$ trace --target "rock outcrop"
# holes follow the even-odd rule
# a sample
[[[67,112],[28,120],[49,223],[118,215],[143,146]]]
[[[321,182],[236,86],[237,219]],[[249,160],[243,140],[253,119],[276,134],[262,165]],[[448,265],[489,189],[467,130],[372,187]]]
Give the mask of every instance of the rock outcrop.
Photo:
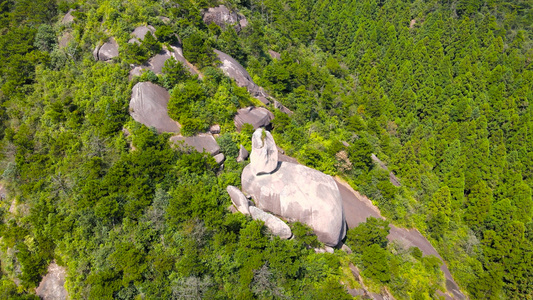
[[[161,74],[165,63],[168,59],[173,58],[177,61],[181,62],[184,67],[188,70],[191,75],[196,75],[198,74],[189,62],[184,58],[182,49],[175,46],[171,46],[171,52],[167,49],[163,49],[160,53],[151,58],[147,63],[141,66],[137,66],[130,71],[130,80],[135,76],[140,76],[143,70],[149,70],[156,74]]]
[[[159,133],[166,132],[179,132],[179,124],[168,116],[167,105],[170,97],[168,91],[164,88],[150,82],[139,82],[132,88],[132,95],[129,107],[130,115],[137,121],[149,127],[154,127]]]
[[[236,161],[238,162],[242,162],[246,160],[248,158],[249,154],[247,150],[245,149],[243,145],[240,145],[239,149],[239,153],[237,158]]]
[[[214,156],[220,153],[220,147],[217,143],[214,137],[210,134],[201,134],[194,136],[190,137],[178,136],[174,136],[169,139],[179,147],[184,147],[183,150],[186,150],[187,147],[190,147],[199,152],[206,152]]]
[[[388,167],[386,166],[384,162],[379,159],[375,154],[371,154],[371,158],[373,162],[377,164],[378,166],[386,171],[389,171]],[[398,187],[402,185],[401,184],[399,180],[396,176],[391,170],[389,173],[389,180],[393,185]]]
[[[289,221],[298,221],[309,225],[314,231],[320,241],[331,247],[337,246],[346,234],[346,224],[340,191],[332,177],[316,170],[290,162],[277,162],[277,169],[270,173],[266,174],[257,171],[256,165],[268,165],[271,169],[271,162],[257,162],[256,159],[264,159],[265,155],[256,155],[256,149],[264,152],[264,147],[257,147],[257,143],[267,141],[268,147],[277,153],[276,146],[270,144],[270,137],[268,133],[263,138],[262,129],[254,133],[252,144],[256,140],[256,146],[252,148],[252,152],[250,156],[251,163],[245,167],[241,176],[242,188],[244,193],[252,196],[258,208],[282,217]]]
[[[114,38],[110,37],[108,41],[101,45],[96,46],[96,47],[93,52],[93,56],[96,61],[108,61],[118,56],[119,54],[119,48],[118,44]]]
[[[277,52],[272,50],[268,50],[269,53],[272,58],[276,60],[280,60],[281,58],[281,54]]]
[[[74,39],[74,37],[70,31],[66,31],[61,35],[59,39],[58,46],[61,49],[66,48],[70,42]]]
[[[253,133],[252,140],[252,151],[250,157],[250,163],[248,166],[253,175],[269,174],[278,168],[278,153],[276,145],[274,140],[272,136],[268,131],[262,129],[258,129]]]
[[[246,107],[248,108],[239,109],[236,114],[234,118],[234,122],[236,127],[239,132],[243,125],[247,123],[252,125],[255,129],[263,127],[267,127],[271,124],[271,120],[274,119],[274,115],[268,110],[264,108],[260,107],[259,108],[255,107]]]
[[[224,29],[228,26],[233,26],[238,33],[242,28],[244,28],[248,25],[248,21],[246,19],[242,14],[235,12],[230,11],[227,7],[223,5],[219,5],[218,7],[213,7],[203,11],[202,14],[204,23],[207,25],[214,23],[223,29]]]
[[[254,220],[260,220],[264,222],[266,227],[275,235],[279,236],[282,239],[287,239],[291,238],[292,234],[290,227],[284,222],[280,219],[275,216],[264,211],[254,206],[250,206],[249,209],[251,215]]]
[[[66,272],[65,268],[58,265],[53,261],[48,267],[48,273],[44,276],[39,285],[35,291],[40,298],[44,300],[65,300],[68,298],[68,294],[64,286],[65,282],[65,278]]]
[[[259,100],[264,104],[268,104],[271,102],[267,99],[270,97],[263,88],[254,83],[251,77],[245,68],[238,62],[230,56],[218,50],[214,50],[222,64],[219,66],[226,75],[231,78],[235,80],[235,81],[239,87],[246,87],[248,91],[251,95]]]
[[[250,215],[248,199],[246,197],[237,187],[233,186],[227,186],[227,191],[230,197],[233,204],[237,209],[240,212],[246,215]]]

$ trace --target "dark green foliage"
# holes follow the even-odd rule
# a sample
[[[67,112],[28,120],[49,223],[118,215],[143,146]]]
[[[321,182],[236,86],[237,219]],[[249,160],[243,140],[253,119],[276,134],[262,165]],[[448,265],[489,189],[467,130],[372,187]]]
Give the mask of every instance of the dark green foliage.
[[[356,227],[349,230],[347,234],[347,240],[350,247],[356,251],[364,251],[364,249],[374,244],[375,244],[382,248],[386,247],[388,243],[387,237],[390,229],[388,221],[371,217],[369,217],[366,222],[360,224]]]
[[[184,55],[187,60],[201,68],[208,66],[212,66],[215,61],[215,54],[209,41],[202,32],[196,32],[183,39],[183,43]]]

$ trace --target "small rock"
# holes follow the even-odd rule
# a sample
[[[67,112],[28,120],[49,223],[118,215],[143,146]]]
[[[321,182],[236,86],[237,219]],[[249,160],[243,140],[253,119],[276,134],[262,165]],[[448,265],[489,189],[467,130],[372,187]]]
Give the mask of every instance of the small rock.
[[[287,239],[291,238],[292,234],[290,227],[284,222],[280,219],[271,214],[268,213],[254,206],[250,206],[249,209],[251,215],[254,220],[260,220],[264,222],[266,227],[275,235],[279,236],[282,239]]]
[[[220,125],[216,124],[209,127],[211,128],[209,130],[211,134],[219,134],[221,132],[221,128]]]
[[[236,187],[234,186],[227,186],[227,191],[231,199],[233,204],[237,209],[240,212],[246,215],[250,215],[249,206],[249,202],[245,195]]]
[[[242,144],[241,144],[239,148],[239,152],[238,156],[236,160],[238,162],[242,162],[246,160],[248,158],[249,154],[247,150],[246,150]]]
[[[223,153],[220,153],[216,155],[215,154],[214,158],[217,163],[218,165],[219,163],[219,165],[223,163],[225,159],[225,157]]]
[[[277,169],[278,163],[278,153],[276,145],[272,136],[269,132],[261,128],[255,131],[252,137],[252,149],[250,157],[250,166],[251,170],[254,175],[267,174],[272,172]]]

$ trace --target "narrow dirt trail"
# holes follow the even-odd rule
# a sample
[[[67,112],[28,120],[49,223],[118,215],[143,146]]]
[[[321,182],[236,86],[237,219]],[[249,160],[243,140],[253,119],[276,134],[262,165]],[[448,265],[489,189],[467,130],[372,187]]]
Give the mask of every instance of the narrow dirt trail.
[[[447,293],[444,295],[446,299],[465,299],[467,298],[460,290],[443,260],[436,250],[431,244],[418,230],[401,228],[395,226],[391,224],[388,239],[391,241],[397,241],[408,247],[416,246],[422,251],[424,255],[433,255],[437,257],[443,262],[440,267],[445,276]],[[369,199],[353,189],[350,185],[338,177],[335,180],[339,188],[343,202],[343,206],[347,223],[349,228],[355,227],[360,223],[365,222],[367,217],[372,217],[384,219],[381,215],[379,210]]]

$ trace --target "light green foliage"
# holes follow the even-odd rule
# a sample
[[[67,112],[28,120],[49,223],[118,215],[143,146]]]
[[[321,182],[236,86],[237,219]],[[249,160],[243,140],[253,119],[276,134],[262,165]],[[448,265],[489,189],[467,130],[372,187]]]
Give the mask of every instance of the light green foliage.
[[[227,6],[244,12],[250,24],[237,33],[230,25],[223,31],[217,26],[203,24],[201,10],[219,3],[180,1],[175,5],[162,1],[3,1],[0,5],[0,171],[10,196],[2,202],[0,229],[2,254],[1,298],[29,299],[51,260],[67,267],[67,286],[71,298],[111,299],[203,297],[207,299],[341,299],[348,297],[342,285],[339,254],[317,254],[308,248],[317,242],[306,228],[294,227],[295,239],[285,242],[269,235],[261,223],[224,210],[231,203],[225,189],[228,184],[239,186],[243,165],[228,158],[222,171],[207,154],[186,153],[170,148],[167,134],[159,134],[137,123],[127,116],[132,83],[127,81],[129,64],[142,64],[169,43],[176,44],[175,33],[182,38],[185,57],[202,70],[204,80],[191,79],[184,67],[169,59],[161,77],[147,71],[142,78],[171,88],[170,115],[182,125],[182,134],[196,134],[217,123],[222,126],[221,147],[228,157],[234,156],[239,143],[250,149],[251,128],[245,125],[240,133],[234,132],[233,117],[237,109],[253,103],[245,87],[237,87],[216,65],[213,47],[231,55],[247,68],[253,80],[294,113],[288,116],[276,111],[272,130],[278,145],[300,162],[333,175],[341,175],[377,203],[383,214],[394,223],[418,227],[444,258],[459,286],[473,298],[530,299],[532,260],[533,111],[531,57],[531,8],[526,1],[469,1],[441,2],[407,1],[230,1]],[[371,220],[349,231],[347,241],[355,253],[348,258],[359,267],[366,282],[375,290],[386,286],[397,299],[430,299],[445,286],[438,260],[387,242],[388,224],[381,220]],[[120,47],[120,55],[111,63],[94,62],[91,55],[95,45],[113,35]],[[128,43],[132,29],[141,24],[155,25],[157,39],[149,33],[140,45]],[[57,37],[69,29],[74,39],[66,48],[56,49]],[[58,23],[69,8],[76,9],[74,22],[67,26]],[[370,157],[374,152],[388,168],[388,172],[374,165]],[[14,198],[22,213],[13,216],[8,210]],[[401,188],[390,183],[389,170],[399,176]],[[268,49],[282,53],[279,60],[271,59]],[[19,289],[10,279],[16,275],[22,281]],[[158,16],[171,19],[165,26]]]

